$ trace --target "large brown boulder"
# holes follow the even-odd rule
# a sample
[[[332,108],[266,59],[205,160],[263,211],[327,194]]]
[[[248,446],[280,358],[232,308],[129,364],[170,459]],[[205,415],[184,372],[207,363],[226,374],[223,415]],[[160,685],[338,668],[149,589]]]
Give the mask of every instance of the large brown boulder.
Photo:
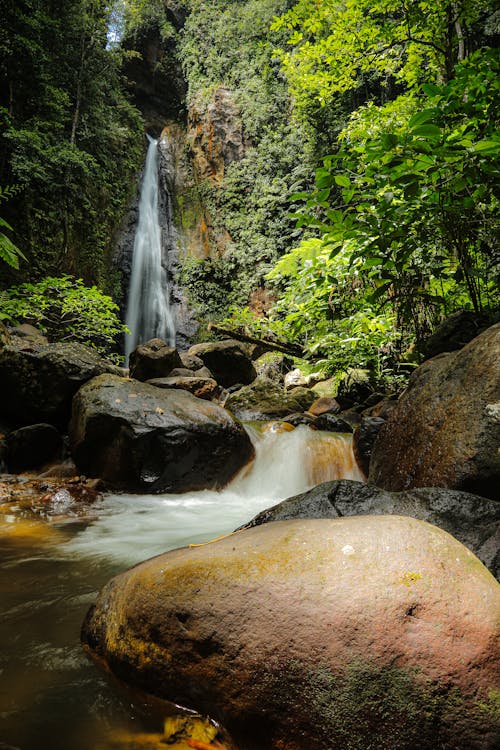
[[[221,407],[180,390],[163,389],[130,379],[104,375],[94,379],[80,390],[74,399],[70,433],[72,454],[79,469],[88,476],[100,477],[110,486],[140,492],[180,492],[194,489],[215,488],[223,486],[255,455],[250,440],[240,423]]]
[[[242,528],[247,528],[274,521],[311,518],[337,518],[360,515],[397,515],[408,516],[429,522],[447,531],[472,551],[495,576],[500,581],[500,503],[494,500],[480,497],[469,493],[441,488],[417,488],[400,492],[392,492],[361,482],[348,479],[342,479],[321,483],[308,491],[287,499],[259,513]]]
[[[0,418],[13,426],[20,426],[38,423],[48,423],[65,428],[70,418],[72,398],[81,386],[94,377],[103,373],[119,373],[119,369],[99,356],[93,349],[77,343],[31,344],[24,345],[19,346],[6,346],[0,349]]]
[[[499,499],[500,472],[500,323],[488,329],[458,352],[440,355],[424,363],[413,373],[406,391],[380,431],[372,452],[369,477],[370,482],[390,490],[400,490],[412,487],[436,486],[460,489],[488,497]]]
[[[145,562],[109,582],[89,612],[82,631],[85,647],[117,677],[146,692],[206,712],[224,724],[243,748],[306,750],[357,748],[373,750],[493,750],[498,737],[493,706],[499,677],[498,619],[500,612],[500,587],[483,565],[462,545],[445,532],[415,519],[392,516],[365,517],[279,522],[236,533],[220,541],[196,548],[175,550]]]
[[[229,340],[196,344],[189,349],[189,355],[199,358],[210,371],[218,384],[226,388],[239,384],[246,385],[254,381],[257,375],[255,368],[249,356],[245,353],[241,344],[233,340]]]

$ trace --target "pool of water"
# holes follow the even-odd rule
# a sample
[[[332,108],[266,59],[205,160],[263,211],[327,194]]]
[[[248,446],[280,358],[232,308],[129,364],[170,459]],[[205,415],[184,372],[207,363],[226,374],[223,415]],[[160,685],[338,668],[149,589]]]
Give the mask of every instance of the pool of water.
[[[79,638],[82,620],[101,587],[114,575],[136,563],[172,548],[202,542],[230,532],[263,509],[320,482],[336,478],[362,478],[353,461],[350,438],[301,428],[285,434],[250,429],[258,453],[255,463],[225,490],[154,496],[108,495],[91,507],[86,517],[45,522],[44,536],[11,534],[19,520],[14,513],[0,519],[0,750],[108,750],[113,732],[122,729],[130,732],[161,731],[161,718],[146,705],[119,692],[85,656]]]

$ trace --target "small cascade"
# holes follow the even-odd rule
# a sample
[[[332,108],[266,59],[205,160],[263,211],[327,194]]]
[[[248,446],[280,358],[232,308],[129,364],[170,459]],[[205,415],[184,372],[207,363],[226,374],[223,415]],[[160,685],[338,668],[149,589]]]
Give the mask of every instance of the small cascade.
[[[135,235],[126,319],[126,324],[131,332],[126,338],[125,353],[127,363],[130,354],[139,343],[158,337],[168,342],[171,346],[175,345],[175,322],[169,303],[170,292],[166,269],[163,264],[164,255],[159,213],[158,167],[159,160],[158,142],[148,135],[149,143],[139,205],[138,223]]]
[[[261,511],[287,498],[306,491],[318,483],[342,478],[363,481],[363,477],[354,460],[352,446],[352,436],[312,430],[305,426],[300,426],[289,432],[283,430],[283,423],[253,423],[246,426],[256,450],[256,459],[222,491],[209,490],[166,495],[108,495],[99,508],[93,507],[96,517],[89,526],[64,547],[71,556],[97,556],[131,564],[172,548],[205,541],[232,531]]]
[[[243,496],[265,498],[279,500],[301,493],[320,483],[336,479],[351,479],[364,482],[364,478],[356,463],[352,448],[352,436],[312,430],[304,425],[290,431],[283,431],[284,424],[280,422],[263,423],[251,423],[246,426],[256,450],[256,460],[231,485],[232,490]]]

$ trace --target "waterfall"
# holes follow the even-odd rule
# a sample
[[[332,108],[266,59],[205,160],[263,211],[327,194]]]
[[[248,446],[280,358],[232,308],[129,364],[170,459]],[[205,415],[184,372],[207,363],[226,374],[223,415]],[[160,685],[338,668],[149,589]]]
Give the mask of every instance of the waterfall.
[[[158,337],[168,342],[171,346],[175,345],[175,325],[169,302],[169,287],[166,270],[162,264],[162,235],[159,217],[158,166],[159,158],[157,142],[148,135],[149,143],[139,205],[138,222],[134,241],[133,256],[126,319],[126,324],[131,332],[126,338],[125,355],[127,363],[130,354],[137,345],[152,338]]]

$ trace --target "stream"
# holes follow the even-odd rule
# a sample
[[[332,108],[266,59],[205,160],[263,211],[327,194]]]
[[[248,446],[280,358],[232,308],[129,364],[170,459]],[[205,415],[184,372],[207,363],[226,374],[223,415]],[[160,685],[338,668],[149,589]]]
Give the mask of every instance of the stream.
[[[88,508],[87,515],[73,517],[55,516],[51,522],[44,520],[44,533],[41,537],[36,528],[20,535],[21,519],[13,512],[0,518],[0,750],[109,750],[109,738],[117,729],[129,732],[159,731],[162,719],[117,691],[86,657],[79,643],[79,632],[85,613],[109,578],[142,560],[180,546],[207,541],[230,532],[262,510],[323,481],[339,478],[363,479],[354,462],[350,436],[314,431],[302,426],[291,432],[274,431],[272,424],[246,426],[256,448],[256,461],[224,490],[148,496],[110,494]]]

